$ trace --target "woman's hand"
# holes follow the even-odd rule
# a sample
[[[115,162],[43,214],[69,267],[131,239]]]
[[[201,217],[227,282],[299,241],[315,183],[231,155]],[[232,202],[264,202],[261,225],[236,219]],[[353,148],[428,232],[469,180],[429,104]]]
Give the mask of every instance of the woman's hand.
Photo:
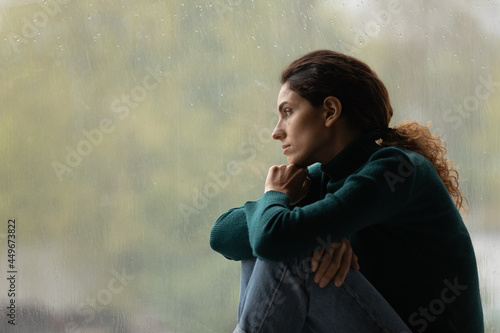
[[[326,247],[314,251],[311,264],[311,268],[313,272],[316,272],[314,280],[321,288],[325,287],[335,276],[335,285],[338,287],[342,285],[350,268],[354,270],[359,270],[358,258],[354,253],[349,242],[345,237],[341,241],[333,243]]]
[[[357,256],[353,253],[350,243],[345,238],[338,242],[332,243],[325,248],[314,251],[311,264],[311,268],[315,274],[314,281],[320,285],[320,287],[325,287],[335,276],[335,285],[338,286],[342,285],[350,268],[357,271],[359,267],[357,260]],[[274,166],[269,169],[265,185],[265,192],[272,190],[284,193],[289,196],[291,205],[296,204],[306,196],[309,190],[311,183],[310,179],[307,177],[308,173],[307,169],[292,164],[288,165]]]
[[[304,198],[307,194],[309,190],[311,182],[307,176],[309,171],[305,168],[302,168],[292,164],[288,165],[274,166],[269,169],[265,185],[265,192],[272,190],[281,192],[287,194],[290,199],[290,204],[294,205]]]

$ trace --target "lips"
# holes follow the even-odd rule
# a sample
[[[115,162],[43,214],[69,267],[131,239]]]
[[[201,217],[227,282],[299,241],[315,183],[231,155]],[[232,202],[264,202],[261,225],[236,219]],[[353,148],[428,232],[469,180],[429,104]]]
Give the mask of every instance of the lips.
[[[282,144],[283,153],[284,153],[289,149],[287,148],[291,147],[291,145],[285,144],[283,146]]]

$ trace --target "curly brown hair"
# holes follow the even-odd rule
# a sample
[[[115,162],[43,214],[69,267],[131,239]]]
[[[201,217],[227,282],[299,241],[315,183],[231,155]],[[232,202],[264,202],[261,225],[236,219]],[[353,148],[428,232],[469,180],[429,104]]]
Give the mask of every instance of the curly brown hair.
[[[387,90],[382,82],[371,68],[363,62],[350,56],[330,50],[318,50],[309,53],[292,62],[281,74],[281,84],[287,83],[290,89],[309,101],[315,107],[321,106],[327,96],[336,96],[342,104],[342,116],[353,126],[363,132],[380,131],[383,146],[396,146],[414,151],[422,155],[431,161],[458,209],[465,209],[465,200],[459,188],[458,173],[452,162],[446,158],[446,147],[439,137],[431,134],[427,126],[420,125],[416,122],[403,122],[398,126],[388,127],[393,114]]]

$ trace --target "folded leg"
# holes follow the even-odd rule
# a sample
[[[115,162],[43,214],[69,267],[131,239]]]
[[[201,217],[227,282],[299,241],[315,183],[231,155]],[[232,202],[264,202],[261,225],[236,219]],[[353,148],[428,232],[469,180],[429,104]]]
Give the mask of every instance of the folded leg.
[[[240,298],[238,313],[238,325],[234,333],[312,333],[351,332],[388,332],[407,333],[411,332],[392,308],[370,283],[358,271],[349,271],[343,286],[337,287],[332,283],[321,289],[313,280],[313,273],[309,270],[310,257],[302,257],[286,262],[268,262],[257,259],[242,261],[242,268]]]

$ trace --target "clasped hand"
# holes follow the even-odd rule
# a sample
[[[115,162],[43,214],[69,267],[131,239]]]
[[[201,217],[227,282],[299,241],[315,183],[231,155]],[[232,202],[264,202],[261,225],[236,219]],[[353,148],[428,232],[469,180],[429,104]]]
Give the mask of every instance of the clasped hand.
[[[315,250],[312,257],[311,266],[312,271],[316,273],[313,280],[321,286],[319,287],[325,287],[334,277],[336,286],[342,285],[350,268],[357,271],[359,268],[357,256],[355,255],[349,242],[345,237],[341,241],[332,243],[325,247]],[[292,164],[288,165],[274,166],[269,169],[265,185],[265,192],[272,190],[281,192],[287,194],[290,199],[290,205],[295,205],[307,195],[312,181],[308,177],[308,170]]]
[[[335,278],[334,282],[337,287],[342,285],[350,268],[354,270],[359,270],[358,259],[346,237],[337,242],[332,243],[325,247],[315,250],[312,258],[311,267],[312,271],[316,273],[313,280],[321,287],[325,287],[333,278]]]
[[[265,192],[272,190],[281,192],[287,194],[290,199],[290,204],[294,205],[304,198],[307,194],[309,190],[311,182],[308,177],[308,172],[306,168],[302,168],[292,164],[290,165],[272,166],[269,170],[265,185]]]

